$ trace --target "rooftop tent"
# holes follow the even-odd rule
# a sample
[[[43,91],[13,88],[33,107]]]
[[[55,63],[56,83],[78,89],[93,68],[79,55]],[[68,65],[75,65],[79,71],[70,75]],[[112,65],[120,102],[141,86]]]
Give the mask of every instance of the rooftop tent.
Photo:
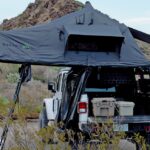
[[[84,66],[116,66],[125,67],[132,66],[130,67],[139,66],[150,66],[150,62],[146,59],[138,46],[135,41],[128,27],[123,24],[121,24],[117,21],[98,11],[93,8],[90,3],[86,3],[85,7],[81,10],[72,13],[55,20],[28,28],[11,30],[9,31],[0,31],[0,61],[3,62],[17,63],[21,64],[23,63],[44,65],[71,66],[81,65]]]

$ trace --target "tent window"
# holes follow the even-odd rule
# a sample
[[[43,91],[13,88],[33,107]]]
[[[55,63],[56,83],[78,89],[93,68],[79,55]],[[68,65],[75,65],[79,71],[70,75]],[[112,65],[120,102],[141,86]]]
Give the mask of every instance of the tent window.
[[[92,51],[99,52],[120,52],[121,47],[123,39],[122,37],[118,37],[104,36],[92,36],[74,35],[70,35],[68,38],[68,40],[66,46],[66,50],[71,51],[87,51],[94,52]]]

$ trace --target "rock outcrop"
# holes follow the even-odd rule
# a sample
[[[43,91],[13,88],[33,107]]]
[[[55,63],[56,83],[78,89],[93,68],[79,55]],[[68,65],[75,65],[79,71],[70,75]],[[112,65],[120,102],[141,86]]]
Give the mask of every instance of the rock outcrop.
[[[30,3],[24,12],[18,16],[9,20],[5,19],[1,25],[0,28],[3,30],[8,30],[12,29],[17,28],[27,27],[42,23],[48,20],[52,20],[58,18],[71,12],[73,12],[79,9],[83,6],[83,4],[77,1],[73,0],[37,0],[33,3]]]

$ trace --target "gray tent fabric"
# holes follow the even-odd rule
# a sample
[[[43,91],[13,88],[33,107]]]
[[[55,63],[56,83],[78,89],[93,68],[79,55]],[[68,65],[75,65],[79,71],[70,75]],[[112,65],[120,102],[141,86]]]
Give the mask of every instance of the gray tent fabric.
[[[127,26],[124,25],[115,20],[110,18],[106,15],[94,9],[90,4],[91,3],[86,3],[85,7],[81,10],[72,13],[55,20],[35,26],[22,29],[18,29],[7,31],[0,31],[0,62],[6,62],[24,64],[50,65],[61,66],[76,66],[80,65],[85,66],[110,66],[127,67],[146,66],[150,66],[150,61],[146,59],[144,55],[136,43],[134,39]],[[69,29],[67,34],[82,34],[87,33],[92,35],[99,36],[107,34],[107,36],[112,37],[119,34],[120,36],[124,37],[123,41],[119,55],[113,52],[107,52],[85,51],[66,51],[65,47],[67,43],[65,43],[65,38],[67,38],[64,33],[65,29]],[[114,30],[110,30],[110,27],[117,27],[120,33],[114,33]],[[98,26],[94,30],[94,26]],[[109,29],[109,33],[105,30]],[[93,29],[93,34],[91,32]],[[105,25],[105,29],[103,29]]]

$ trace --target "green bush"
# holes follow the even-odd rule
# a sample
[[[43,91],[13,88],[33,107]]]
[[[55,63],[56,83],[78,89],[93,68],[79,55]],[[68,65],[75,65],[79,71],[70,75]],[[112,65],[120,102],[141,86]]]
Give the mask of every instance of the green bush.
[[[10,83],[16,83],[17,82],[19,78],[19,74],[17,73],[9,73],[6,78],[8,79],[6,80]]]
[[[7,114],[9,106],[9,100],[8,99],[4,97],[0,97],[0,116],[3,117]]]

